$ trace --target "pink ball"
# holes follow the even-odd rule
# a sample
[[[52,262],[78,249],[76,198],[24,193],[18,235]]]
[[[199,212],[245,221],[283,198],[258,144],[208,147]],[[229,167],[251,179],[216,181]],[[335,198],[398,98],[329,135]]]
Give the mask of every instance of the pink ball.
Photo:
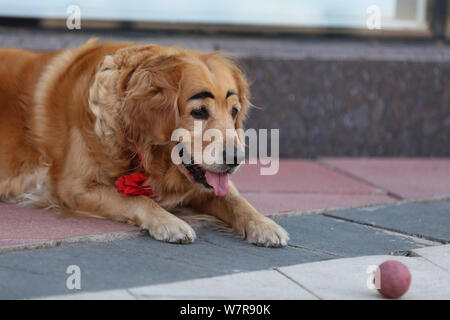
[[[375,273],[374,281],[379,292],[385,297],[391,299],[395,299],[400,297],[408,291],[411,281],[411,275],[407,267],[402,263],[398,261],[392,260],[388,260],[379,265],[379,272]]]

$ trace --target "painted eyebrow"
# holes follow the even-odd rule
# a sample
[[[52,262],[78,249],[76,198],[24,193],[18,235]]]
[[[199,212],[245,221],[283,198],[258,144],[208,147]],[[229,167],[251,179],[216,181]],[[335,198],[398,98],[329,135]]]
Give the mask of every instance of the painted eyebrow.
[[[236,95],[236,93],[232,91],[228,91],[226,95],[226,99],[227,98],[233,95]]]
[[[211,98],[213,99],[215,98],[214,95],[207,91],[203,91],[203,92],[198,93],[189,98],[188,100],[201,99]]]

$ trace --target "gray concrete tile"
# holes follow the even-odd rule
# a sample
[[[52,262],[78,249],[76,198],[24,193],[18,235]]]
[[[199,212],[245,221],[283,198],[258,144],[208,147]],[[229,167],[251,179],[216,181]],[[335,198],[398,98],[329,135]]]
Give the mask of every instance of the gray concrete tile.
[[[343,218],[371,225],[400,231],[408,234],[420,236],[433,240],[443,242],[450,242],[450,201],[445,201],[439,202],[416,202],[389,204],[371,207],[348,210],[336,211],[328,214],[331,216]]]
[[[450,244],[448,245],[436,246],[432,247],[417,249],[412,250],[412,252],[422,257],[436,265],[450,272]]]
[[[319,252],[331,254],[336,258],[365,255],[386,254],[398,254],[405,253],[411,249],[427,246],[427,242],[417,239],[355,223],[348,222],[319,215],[304,216],[276,219],[289,233],[291,238],[288,245],[306,248]]]
[[[136,300],[137,298],[133,295],[126,289],[122,289],[118,290],[110,290],[94,292],[90,292],[76,293],[64,295],[59,295],[43,297],[38,298],[37,300]]]
[[[278,272],[273,270],[258,271],[236,274],[171,283],[144,287],[130,288],[129,290],[132,294],[141,299],[317,299],[314,296]]]
[[[365,256],[353,258],[337,259],[327,261],[303,264],[296,266],[283,267],[279,268],[280,272],[288,276],[300,284],[306,289],[322,299],[385,299],[374,289],[369,289],[367,284],[370,273],[367,272],[369,267],[373,265],[378,265],[387,260],[397,260],[403,263],[409,268],[412,278],[411,284],[409,289],[401,299],[450,299],[450,274],[423,258],[384,256]]]
[[[87,292],[141,286],[242,272],[269,269],[274,267],[328,259],[332,256],[312,251],[288,247],[279,249],[256,247],[231,236],[206,229],[197,229],[198,241],[189,245],[166,244],[146,237],[102,243],[90,243],[10,253],[0,255],[0,298],[6,299],[25,298],[74,293],[66,288],[66,270],[69,265],[78,265],[81,270],[81,292]]]
[[[80,293],[151,285],[260,270],[343,257],[372,254],[387,254],[393,252],[403,252],[426,246],[422,241],[412,238],[357,224],[322,216],[282,217],[277,221],[290,232],[291,237],[290,246],[279,249],[256,247],[227,234],[205,228],[196,227],[198,239],[195,243],[188,245],[179,245],[163,243],[147,237],[99,243],[88,243],[10,253],[0,254],[0,298],[7,299],[37,297],[76,293],[66,288],[66,270],[69,265],[78,265],[81,270],[81,291],[75,292]]]

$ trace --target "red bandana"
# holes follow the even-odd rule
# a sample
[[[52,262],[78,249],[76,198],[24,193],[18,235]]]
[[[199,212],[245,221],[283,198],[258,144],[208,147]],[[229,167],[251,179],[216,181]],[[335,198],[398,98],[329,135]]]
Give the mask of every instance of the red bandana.
[[[143,186],[147,179],[146,179],[143,173],[138,172],[133,174],[120,176],[115,182],[116,188],[119,193],[123,192],[123,198],[127,195],[143,195],[149,197],[154,197],[153,189],[149,186]],[[140,160],[142,159],[141,155],[138,152],[138,156]]]

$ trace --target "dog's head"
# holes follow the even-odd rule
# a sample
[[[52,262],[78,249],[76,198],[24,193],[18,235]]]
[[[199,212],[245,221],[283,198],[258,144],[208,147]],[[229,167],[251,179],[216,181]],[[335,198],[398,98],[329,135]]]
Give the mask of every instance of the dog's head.
[[[152,150],[157,146],[165,145],[170,146],[171,153],[182,156],[183,162],[173,164],[191,183],[195,183],[205,188],[212,188],[218,196],[228,192],[228,174],[235,172],[244,158],[243,136],[241,131],[249,106],[249,88],[247,82],[238,67],[221,52],[205,53],[151,45],[128,47],[118,50],[114,55],[106,56],[100,65],[90,92],[90,106],[97,117],[95,131],[99,135],[107,136],[108,132],[113,136],[120,135],[122,140],[141,154],[144,169],[149,169],[153,158]],[[174,132],[185,133],[179,141],[174,141]],[[186,133],[190,135],[191,139],[186,139]],[[201,133],[200,141],[195,137]],[[203,154],[200,159],[198,153]]]

